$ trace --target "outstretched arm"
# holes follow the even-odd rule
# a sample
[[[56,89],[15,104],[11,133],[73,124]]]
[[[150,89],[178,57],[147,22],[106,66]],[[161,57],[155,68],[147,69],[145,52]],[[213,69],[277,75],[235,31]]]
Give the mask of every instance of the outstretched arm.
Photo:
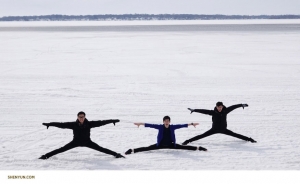
[[[189,108],[187,109],[191,111],[191,113],[196,112],[209,115],[213,115],[213,111],[212,110],[200,109],[193,109]]]
[[[227,108],[227,113],[229,113],[234,110],[240,107],[244,107],[242,108],[247,107],[248,107],[248,104],[235,104],[237,105],[233,105]]]
[[[169,126],[173,126],[174,130],[182,128],[186,128],[190,125],[188,124],[174,124],[176,125],[171,125]]]
[[[198,123],[190,123],[188,124],[181,124],[171,125],[175,128],[173,129],[186,128],[189,126],[193,126],[196,127],[196,126],[200,124]]]
[[[91,128],[98,127],[111,123],[113,123],[115,126],[115,123],[119,122],[121,120],[117,119],[112,119],[108,120],[103,120],[93,121],[89,121],[91,126]]]
[[[47,127],[48,130],[49,126],[53,126],[58,128],[67,129],[72,129],[74,127],[74,123],[76,122],[64,122],[66,123],[58,122],[51,122],[49,123],[43,123],[44,126],[48,126]]]
[[[158,128],[162,125],[153,124],[145,123],[134,123],[135,126],[136,124],[139,128],[140,125],[144,125],[146,127],[155,128],[156,129],[160,129]]]

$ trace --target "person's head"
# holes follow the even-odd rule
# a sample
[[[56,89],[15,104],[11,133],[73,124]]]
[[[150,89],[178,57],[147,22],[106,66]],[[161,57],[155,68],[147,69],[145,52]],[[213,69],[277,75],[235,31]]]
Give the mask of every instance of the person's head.
[[[85,115],[87,115],[82,111],[80,111],[77,115],[78,121],[82,124],[83,123],[85,119]]]
[[[168,127],[170,124],[170,120],[171,120],[169,116],[165,116],[163,119],[163,125],[164,123],[165,127]]]
[[[220,112],[221,112],[223,108],[223,103],[222,102],[218,102],[216,103],[216,107],[219,113]]]

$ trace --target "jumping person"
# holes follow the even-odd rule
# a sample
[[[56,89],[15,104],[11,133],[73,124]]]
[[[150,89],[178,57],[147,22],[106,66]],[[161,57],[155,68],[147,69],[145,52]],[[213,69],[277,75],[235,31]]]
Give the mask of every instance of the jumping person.
[[[147,127],[158,129],[157,143],[149,146],[148,147],[144,147],[132,149],[127,150],[125,153],[127,155],[133,153],[161,149],[175,149],[190,150],[194,150],[207,151],[207,149],[202,147],[187,146],[183,146],[178,144],[176,144],[175,131],[177,129],[187,127],[191,125],[195,127],[200,124],[198,123],[182,124],[174,125],[170,125],[170,117],[166,115],[163,119],[163,125],[152,124],[144,123],[133,123],[138,126],[143,125]]]
[[[85,113],[81,111],[77,114],[77,118],[76,122],[72,122],[60,123],[56,122],[44,123],[43,124],[45,127],[46,125],[48,130],[49,126],[52,126],[65,129],[71,129],[73,130],[73,134],[74,136],[72,141],[64,146],[58,149],[52,151],[46,154],[41,156],[39,159],[47,159],[56,154],[61,153],[76,147],[87,147],[107,154],[112,155],[117,158],[126,158],[120,154],[105,148],[101,147],[90,139],[90,129],[96,127],[102,126],[111,123],[115,124],[116,123],[120,121],[117,119],[106,120],[100,121],[88,121],[85,117]]]
[[[214,110],[196,109],[187,108],[192,112],[190,113],[196,112],[209,115],[212,116],[212,120],[213,124],[212,123],[212,128],[206,132],[200,135],[194,137],[183,142],[182,144],[185,145],[192,142],[203,138],[214,134],[219,133],[235,137],[243,140],[253,142],[251,143],[255,143],[257,142],[250,137],[247,137],[236,133],[232,131],[227,129],[227,114],[234,110],[235,109],[241,107],[248,107],[248,104],[239,104],[228,107],[224,106],[222,102],[217,102],[215,107]]]

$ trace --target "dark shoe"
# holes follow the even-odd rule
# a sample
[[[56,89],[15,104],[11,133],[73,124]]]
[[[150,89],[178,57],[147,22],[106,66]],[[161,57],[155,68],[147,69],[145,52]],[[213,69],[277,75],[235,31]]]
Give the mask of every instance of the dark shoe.
[[[45,160],[49,158],[50,157],[45,156],[47,155],[43,155],[38,159],[42,159]]]
[[[250,141],[252,143],[257,143],[257,141],[253,140],[251,137],[247,140]]]
[[[187,139],[186,141],[183,142],[182,145],[186,145],[190,143]]]
[[[130,149],[126,151],[125,154],[126,155],[131,154],[132,153],[132,149]]]
[[[203,147],[200,146],[199,149],[199,151],[207,151],[207,149]]]
[[[115,155],[115,158],[125,158],[125,157],[118,153],[118,154]]]

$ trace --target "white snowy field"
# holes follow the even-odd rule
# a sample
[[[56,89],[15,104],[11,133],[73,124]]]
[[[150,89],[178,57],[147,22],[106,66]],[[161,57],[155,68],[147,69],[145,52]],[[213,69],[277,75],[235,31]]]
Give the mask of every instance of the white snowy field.
[[[299,91],[300,67],[300,31],[281,31],[265,31],[164,31],[81,31],[0,31],[0,109],[1,113],[0,132],[0,170],[6,170],[300,170],[300,122],[299,113],[300,95]],[[134,126],[132,122],[162,123],[163,116],[170,115],[172,124],[199,122],[200,126],[176,130],[177,143],[181,144],[184,140],[203,133],[211,128],[211,116],[196,113],[190,114],[187,108],[213,109],[216,101],[222,101],[227,106],[242,103],[248,103],[250,107],[237,109],[228,115],[228,129],[259,141],[255,144],[220,134],[213,135],[190,144],[207,148],[208,152],[172,150],[161,150],[145,152],[129,155],[123,160],[86,148],[76,148],[55,156],[48,160],[39,160],[38,157],[62,146],[72,140],[72,131],[51,127],[47,130],[41,123],[46,122],[60,122],[75,121],[78,111],[85,111],[89,120],[108,119],[121,119],[115,127],[111,124],[91,130],[91,139],[101,146],[123,154],[128,149],[151,145],[156,142],[157,130],[148,128]],[[72,25],[81,26],[82,22],[73,22]],[[288,24],[290,22],[278,21],[277,24]],[[7,26],[7,23],[0,23],[0,28]],[[27,26],[24,22],[19,26]],[[293,22],[299,28],[300,24]]]

